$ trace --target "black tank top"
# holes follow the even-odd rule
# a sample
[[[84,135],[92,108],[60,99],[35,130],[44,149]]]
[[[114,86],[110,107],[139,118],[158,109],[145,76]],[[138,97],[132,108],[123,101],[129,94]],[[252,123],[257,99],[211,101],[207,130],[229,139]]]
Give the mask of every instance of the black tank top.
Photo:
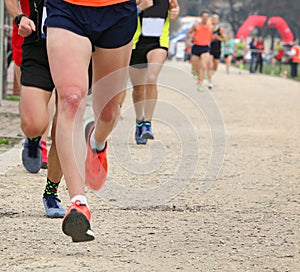
[[[221,49],[221,41],[217,40],[212,40],[210,45],[211,49],[211,51],[220,51]],[[218,29],[214,31],[213,30],[213,35],[216,35],[221,36],[220,27],[218,27]]]

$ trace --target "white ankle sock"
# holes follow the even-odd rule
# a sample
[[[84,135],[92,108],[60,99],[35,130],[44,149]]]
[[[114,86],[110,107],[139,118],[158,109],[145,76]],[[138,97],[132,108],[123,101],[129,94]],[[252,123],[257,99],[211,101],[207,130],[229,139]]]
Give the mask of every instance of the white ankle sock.
[[[76,195],[71,199],[71,203],[74,203],[79,200],[81,204],[83,204],[87,205],[87,200],[85,196],[83,195]]]
[[[105,147],[105,141],[103,142],[96,142],[94,134],[95,134],[95,129],[94,129],[91,134],[90,139],[90,146],[92,150],[103,151]]]

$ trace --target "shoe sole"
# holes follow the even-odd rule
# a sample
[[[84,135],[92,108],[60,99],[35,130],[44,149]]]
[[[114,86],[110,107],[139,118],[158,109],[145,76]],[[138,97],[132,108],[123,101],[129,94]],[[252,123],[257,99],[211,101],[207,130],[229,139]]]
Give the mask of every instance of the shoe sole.
[[[85,140],[88,141],[89,139],[89,133],[91,129],[94,125],[94,121],[91,121],[86,125],[85,130]]]
[[[140,139],[135,138],[137,146],[138,145],[146,145],[147,143],[147,139],[139,138]]]
[[[48,169],[48,163],[44,162],[42,162],[41,168],[44,169]]]
[[[139,145],[146,145],[147,143],[147,141],[143,142],[140,142],[136,141],[136,144]],[[145,138],[145,140],[146,140],[146,139]]]
[[[141,136],[142,139],[146,139],[153,140],[154,138],[154,136],[148,133],[146,133],[142,135]]]
[[[49,218],[63,218],[65,214],[59,213],[60,212],[56,212],[53,214],[47,214],[46,212],[46,216]]]
[[[43,202],[45,210],[45,215],[49,218],[62,218],[64,217],[66,212],[65,210],[55,211],[51,213],[47,207],[46,201],[43,197]]]
[[[80,242],[91,241],[95,239],[93,231],[90,228],[90,223],[86,217],[86,216],[81,213],[77,212],[76,209],[72,209],[68,215],[67,215],[63,221],[62,227],[62,231],[67,235],[72,237],[72,241],[75,242]]]

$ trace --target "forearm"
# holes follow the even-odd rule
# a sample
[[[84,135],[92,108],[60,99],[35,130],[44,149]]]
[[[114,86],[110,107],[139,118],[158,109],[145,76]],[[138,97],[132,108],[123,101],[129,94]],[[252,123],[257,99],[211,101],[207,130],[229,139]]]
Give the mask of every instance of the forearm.
[[[180,7],[177,1],[178,0],[170,0],[170,18],[171,20],[175,20],[178,16],[180,11]]]
[[[153,0],[138,0],[136,1],[138,9],[141,11],[142,11],[153,6]]]
[[[5,0],[5,5],[8,12],[10,16],[14,18],[22,13],[22,12],[19,5],[18,0]]]

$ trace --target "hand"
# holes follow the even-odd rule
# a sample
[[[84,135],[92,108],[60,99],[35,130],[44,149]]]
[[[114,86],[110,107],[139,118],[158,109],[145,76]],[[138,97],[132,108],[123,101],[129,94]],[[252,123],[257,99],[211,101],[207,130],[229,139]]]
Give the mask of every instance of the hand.
[[[138,8],[142,11],[147,9],[153,6],[153,0],[139,0]]]
[[[27,37],[32,34],[32,32],[36,31],[36,28],[34,22],[25,16],[24,15],[21,19],[18,30],[18,34],[23,37]]]
[[[171,20],[175,20],[178,16],[180,11],[180,8],[177,2],[178,1],[170,0],[170,18]]]

